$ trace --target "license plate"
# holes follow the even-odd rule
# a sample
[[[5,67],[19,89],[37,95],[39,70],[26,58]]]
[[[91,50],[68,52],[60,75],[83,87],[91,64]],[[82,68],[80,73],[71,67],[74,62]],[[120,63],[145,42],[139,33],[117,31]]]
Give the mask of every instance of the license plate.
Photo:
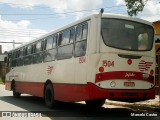
[[[127,87],[134,87],[135,85],[135,83],[133,82],[124,82],[124,86]]]

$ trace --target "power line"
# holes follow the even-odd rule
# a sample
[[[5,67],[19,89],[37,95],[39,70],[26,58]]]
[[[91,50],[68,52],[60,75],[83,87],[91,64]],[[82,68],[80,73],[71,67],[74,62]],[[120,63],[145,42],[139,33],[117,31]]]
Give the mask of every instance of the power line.
[[[20,44],[24,44],[21,42],[1,42],[0,40],[0,43],[9,43]]]
[[[0,14],[3,15],[51,15],[64,14],[72,13],[85,12],[90,12],[94,10],[99,10],[99,8],[97,9],[93,9],[87,10],[73,11],[60,13],[56,13],[46,14],[39,14],[35,13],[29,14],[24,14],[24,13],[22,14],[18,13],[20,14],[14,13],[7,13],[9,14],[5,13]]]
[[[35,32],[31,31],[27,32],[28,31],[24,32],[23,30],[21,31],[15,31],[17,30],[13,31],[7,30],[6,31],[2,30],[0,30],[0,34],[2,34],[3,32],[3,34],[7,33],[12,34],[20,34],[29,35],[33,35],[46,34],[46,32]]]
[[[29,19],[27,18],[27,19],[25,19],[25,20],[31,20],[32,22],[33,20],[42,20],[43,19],[44,20],[52,19],[52,18],[58,18],[57,16],[54,16],[54,17],[52,16],[52,17],[40,17],[40,18],[31,18],[31,19]],[[23,19],[15,19],[15,20],[11,20],[11,19],[9,19],[10,21],[19,21]],[[72,17],[76,15],[67,15],[67,17]],[[24,19],[23,20],[24,20]]]
[[[74,13],[85,12],[91,12],[95,10],[100,10],[100,8],[96,8],[98,9],[91,9],[85,10],[73,11],[67,12],[57,13],[43,14],[42,13],[40,14],[35,13],[29,14],[23,14],[25,13],[22,14],[18,13],[20,14],[14,13],[3,13],[0,15],[28,15],[26,16],[31,15],[35,15],[33,16],[38,15],[51,15],[64,14]],[[105,9],[109,8],[122,7],[126,5],[119,5],[117,6],[113,6],[107,7],[109,6],[105,7],[103,8]]]
[[[0,32],[0,36],[10,36],[14,37],[12,36],[19,37],[27,37],[38,38],[40,36],[35,37],[37,36],[33,36],[21,35],[15,35],[7,34],[9,35],[1,34]]]
[[[77,11],[73,11],[61,13],[47,14],[0,14],[3,15],[26,15],[27,16],[32,15],[30,16],[39,15],[44,15],[42,16],[47,15],[53,15],[64,14],[68,16],[66,17],[71,16],[77,16],[73,13],[81,12],[91,12],[96,10],[100,10],[102,8],[98,8],[96,9],[92,9]],[[40,20],[45,19],[45,20],[53,18],[57,18],[57,16],[52,16],[54,17],[49,17],[45,18],[47,17],[39,18],[25,19],[26,20]],[[123,7],[126,5],[119,5],[115,6],[108,6],[103,8],[105,9],[118,8],[116,7],[120,8],[118,7]],[[20,19],[18,20],[10,20],[13,21],[17,21],[22,20]],[[89,13],[85,14],[87,15]],[[73,14],[75,15],[70,15]]]

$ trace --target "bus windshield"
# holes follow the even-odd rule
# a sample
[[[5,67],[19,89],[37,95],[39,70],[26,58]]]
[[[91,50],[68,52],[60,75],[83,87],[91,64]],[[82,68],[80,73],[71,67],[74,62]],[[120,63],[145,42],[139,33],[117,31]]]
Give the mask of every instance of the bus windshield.
[[[102,37],[104,41],[104,43],[108,46],[124,50],[137,51],[148,51],[152,49],[154,37],[154,32],[153,27],[145,24],[132,21],[125,20],[119,19],[107,19],[103,18],[102,20],[101,27]]]

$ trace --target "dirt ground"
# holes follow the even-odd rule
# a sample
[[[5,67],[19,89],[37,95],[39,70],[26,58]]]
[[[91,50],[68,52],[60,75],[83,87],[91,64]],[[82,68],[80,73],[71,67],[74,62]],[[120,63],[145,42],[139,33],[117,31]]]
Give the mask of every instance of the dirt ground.
[[[122,102],[116,101],[106,100],[106,104],[109,105],[114,105],[127,107],[138,110],[138,109],[143,110],[151,111],[160,112],[160,97],[158,94],[155,99],[148,100],[139,102],[131,103],[126,102]]]

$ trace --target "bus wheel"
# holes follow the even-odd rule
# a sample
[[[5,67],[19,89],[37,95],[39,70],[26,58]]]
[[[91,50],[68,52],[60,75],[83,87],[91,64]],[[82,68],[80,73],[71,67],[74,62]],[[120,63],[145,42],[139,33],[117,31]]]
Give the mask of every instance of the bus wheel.
[[[99,99],[97,100],[91,100],[85,101],[86,105],[91,108],[98,108],[102,106],[105,102],[105,99]]]
[[[13,95],[13,97],[18,98],[19,98],[21,94],[22,93],[16,92],[16,86],[14,82],[12,85]]]
[[[53,108],[55,106],[54,93],[53,89],[52,84],[48,84],[45,89],[45,93],[44,97],[46,106],[49,108]]]

